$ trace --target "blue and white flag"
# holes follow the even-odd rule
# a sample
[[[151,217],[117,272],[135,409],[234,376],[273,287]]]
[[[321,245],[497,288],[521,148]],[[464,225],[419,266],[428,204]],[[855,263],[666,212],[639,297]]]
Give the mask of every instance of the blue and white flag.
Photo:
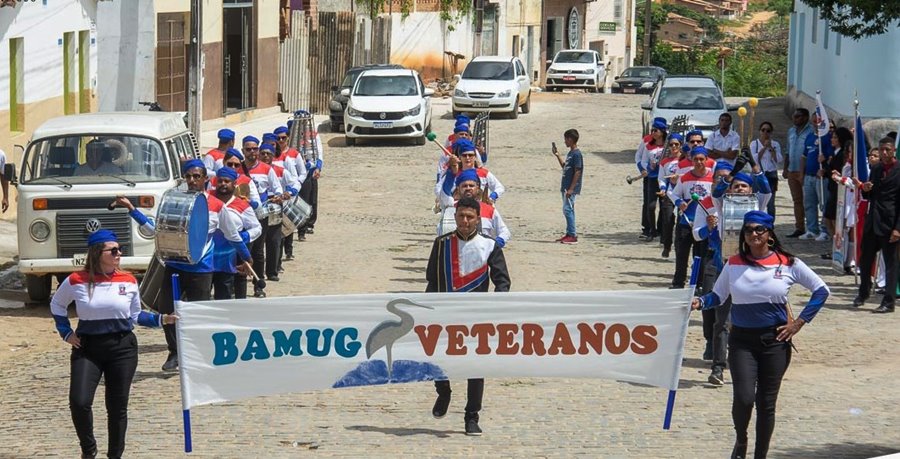
[[[855,143],[854,154],[855,160],[853,164],[854,170],[854,175],[860,182],[864,182],[868,181],[869,170],[868,159],[868,151],[865,134],[861,119],[857,111],[855,122],[855,131],[854,129]]]
[[[818,138],[821,137],[829,133],[829,121],[827,111],[821,99],[821,91],[816,91],[816,106],[814,119],[813,121],[815,125]]]

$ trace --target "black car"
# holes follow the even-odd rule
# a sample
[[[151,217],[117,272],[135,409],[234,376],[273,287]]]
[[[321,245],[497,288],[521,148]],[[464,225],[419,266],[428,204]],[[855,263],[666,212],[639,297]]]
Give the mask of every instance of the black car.
[[[613,93],[643,94],[650,94],[654,91],[656,84],[666,76],[666,72],[663,68],[651,66],[645,67],[629,67],[619,76],[615,77],[615,81],[611,84],[611,89]]]
[[[340,86],[332,86],[332,97],[329,105],[330,111],[331,132],[344,132],[344,111],[347,107],[348,97],[340,95],[343,89],[351,89],[359,76],[364,70],[377,69],[402,69],[403,66],[395,64],[372,64],[356,67],[352,67],[348,70],[343,79]]]

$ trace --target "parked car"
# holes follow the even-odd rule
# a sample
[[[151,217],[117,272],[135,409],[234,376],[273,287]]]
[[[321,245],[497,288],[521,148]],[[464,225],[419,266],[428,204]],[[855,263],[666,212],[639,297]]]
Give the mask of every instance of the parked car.
[[[521,61],[517,57],[477,56],[469,62],[461,75],[456,76],[457,81],[452,99],[452,109],[454,118],[461,113],[489,112],[494,113],[508,113],[510,118],[517,119],[520,106],[523,113],[530,113],[530,103],[531,81]]]
[[[163,193],[179,184],[181,161],[198,157],[198,144],[178,113],[154,112],[108,112],[65,116],[48,120],[35,129],[32,139],[24,149],[23,162],[18,179],[10,177],[17,190],[18,270],[24,274],[27,292],[32,301],[43,302],[49,298],[53,276],[64,276],[83,268],[86,259],[88,235],[102,228],[116,231],[122,249],[121,268],[133,272],[146,271],[155,251],[154,234],[133,223],[126,209],[107,210],[117,195],[126,195],[141,213],[151,219],[155,218]],[[99,143],[101,157],[91,157],[86,151],[95,149]],[[92,159],[99,160],[95,169]]]
[[[657,117],[662,117],[670,122],[679,115],[688,115],[687,124],[702,131],[706,139],[718,126],[718,118],[723,112],[737,110],[738,104],[726,104],[721,90],[716,81],[709,77],[703,76],[667,76],[656,88],[648,101],[641,104],[643,129],[645,135],[649,133],[652,120]]]
[[[606,66],[599,52],[591,50],[575,49],[559,51],[553,59],[547,72],[545,87],[546,91],[555,91],[564,88],[582,88],[590,92],[605,92]]]
[[[360,74],[365,70],[378,69],[402,69],[402,65],[392,64],[373,64],[355,67],[351,67],[344,76],[340,86],[332,86],[332,97],[329,105],[330,111],[330,122],[332,132],[342,132],[344,129],[344,112],[346,109],[348,97],[341,94],[342,90],[352,88]]]
[[[624,70],[622,74],[616,77],[614,82],[610,85],[612,93],[640,94],[651,94],[654,90],[659,81],[663,80],[666,75],[666,71],[660,67],[648,66],[650,67],[630,67]]]
[[[352,89],[343,89],[340,94],[349,97],[344,117],[345,139],[348,146],[353,146],[358,138],[413,138],[419,146],[426,143],[426,133],[431,130],[432,107],[431,100],[434,90],[425,87],[417,71],[402,69],[386,69],[366,70],[361,73]]]

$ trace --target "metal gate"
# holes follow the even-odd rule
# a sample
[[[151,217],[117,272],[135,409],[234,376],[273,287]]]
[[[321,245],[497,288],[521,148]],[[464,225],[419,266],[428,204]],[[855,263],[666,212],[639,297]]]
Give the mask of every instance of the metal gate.
[[[311,28],[311,18],[305,16],[304,11],[292,11],[290,36],[281,42],[280,51],[281,70],[280,75],[280,92],[284,111],[292,112],[298,109],[309,107],[310,84],[309,57],[309,32]]]

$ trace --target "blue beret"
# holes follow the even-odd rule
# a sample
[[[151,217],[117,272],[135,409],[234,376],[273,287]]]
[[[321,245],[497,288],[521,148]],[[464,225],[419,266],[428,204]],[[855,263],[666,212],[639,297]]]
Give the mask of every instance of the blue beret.
[[[691,149],[690,153],[691,157],[692,157],[698,154],[701,154],[708,157],[709,155],[707,150],[702,146],[696,146]]]
[[[221,167],[216,173],[216,177],[223,177],[231,179],[233,181],[238,178],[238,172],[233,169],[229,167]]]
[[[229,148],[226,152],[225,158],[231,157],[235,157],[242,161],[245,159],[242,153],[238,150],[234,148]]]
[[[735,174],[732,180],[732,184],[735,180],[747,183],[748,185],[752,185],[753,181],[751,176],[749,174],[742,172],[738,172],[740,173]]]
[[[675,140],[682,144],[684,144],[684,138],[681,134],[675,133],[669,135],[669,141]]]
[[[261,141],[257,138],[251,135],[247,135],[249,136],[245,136],[242,140],[242,143],[253,142],[259,144],[260,142]]]
[[[457,186],[464,182],[469,181],[474,181],[480,184],[480,180],[475,169],[467,169],[460,172],[455,179],[455,183]]]
[[[182,174],[187,173],[190,169],[197,168],[203,169],[205,172],[206,166],[202,161],[198,159],[192,159],[183,163],[181,170]]]
[[[453,144],[453,148],[455,152],[460,152],[475,151],[475,145],[468,139],[462,138],[458,138],[460,139],[455,140]]]
[[[668,128],[666,119],[661,117],[655,117],[652,123],[652,128],[658,129],[661,130],[665,130]]]
[[[260,151],[268,151],[274,153],[275,151],[275,147],[272,145],[268,143],[264,143],[260,148]]]
[[[457,124],[454,129],[454,133],[465,132],[469,132],[469,126],[466,124]]]
[[[730,162],[723,160],[719,160],[716,163],[715,168],[714,168],[716,173],[717,172],[721,170],[725,170],[729,171],[733,170],[733,166]],[[698,148],[703,148],[701,147],[695,147]]]
[[[100,229],[89,235],[87,240],[88,246],[94,246],[92,245],[108,242],[118,242],[116,234],[112,231],[107,229]]]
[[[274,134],[278,135],[283,134],[287,134],[290,132],[289,131],[288,127],[284,126],[280,126],[274,130]]]
[[[471,121],[469,117],[465,115],[460,115],[456,117],[456,124],[470,124],[470,120]]]
[[[703,138],[703,134],[702,131],[698,130],[695,129],[688,132],[685,136],[686,139],[688,139],[693,136],[698,135],[702,138]]]
[[[217,136],[219,140],[226,141],[234,140],[235,138],[235,133],[233,130],[227,129],[222,129],[218,131]]]
[[[262,135],[262,140],[264,143],[269,142],[275,142],[277,141],[277,137],[278,136],[273,133],[266,133]]]
[[[763,226],[771,230],[774,228],[774,217],[763,211],[754,210],[748,212],[744,214],[743,223],[744,225],[751,224],[758,224]]]

